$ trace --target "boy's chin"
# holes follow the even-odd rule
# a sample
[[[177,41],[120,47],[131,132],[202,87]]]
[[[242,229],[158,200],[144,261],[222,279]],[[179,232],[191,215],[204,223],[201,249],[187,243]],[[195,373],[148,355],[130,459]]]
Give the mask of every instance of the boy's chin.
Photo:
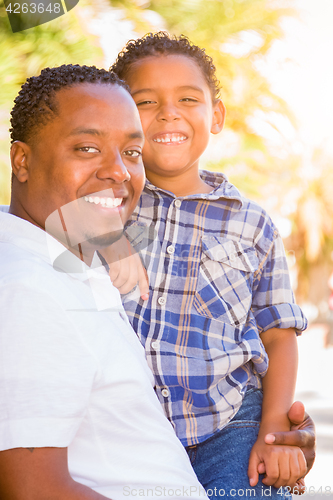
[[[163,178],[164,177],[176,177],[184,175],[187,172],[198,172],[199,166],[199,160],[193,164],[175,163],[169,164],[166,162],[161,165],[154,165],[153,167],[145,165],[145,169],[148,180],[150,175],[154,177],[158,176]]]

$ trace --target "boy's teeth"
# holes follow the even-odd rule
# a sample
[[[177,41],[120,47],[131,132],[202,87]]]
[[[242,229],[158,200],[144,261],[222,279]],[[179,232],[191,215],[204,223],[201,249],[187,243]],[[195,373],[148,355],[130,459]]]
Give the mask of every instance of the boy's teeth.
[[[123,200],[122,198],[108,198],[110,197],[105,198],[101,198],[97,196],[85,196],[84,199],[86,202],[98,205],[101,205],[102,207],[113,208],[120,206]]]
[[[179,142],[187,139],[187,137],[183,135],[177,134],[166,134],[166,135],[154,139],[154,142],[162,143]]]

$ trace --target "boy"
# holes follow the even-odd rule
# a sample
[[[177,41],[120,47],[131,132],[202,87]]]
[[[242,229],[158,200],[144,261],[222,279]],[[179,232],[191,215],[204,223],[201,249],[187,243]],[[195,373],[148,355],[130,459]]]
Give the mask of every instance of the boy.
[[[146,140],[143,151],[143,158],[148,181],[127,233],[135,248],[139,249],[148,273],[152,290],[148,301],[136,300],[134,291],[124,298],[125,309],[145,348],[147,360],[155,376],[156,391],[165,412],[191,457],[193,466],[201,483],[216,496],[218,487],[227,493],[248,487],[247,472],[256,496],[266,496],[262,484],[275,487],[269,493],[276,499],[288,494],[279,487],[295,482],[305,471],[304,457],[297,447],[269,447],[263,439],[268,432],[289,430],[286,414],[292,401],[297,367],[297,352],[295,332],[305,330],[306,320],[293,300],[282,242],[272,222],[262,209],[252,202],[243,198],[222,174],[199,173],[199,160],[207,145],[210,132],[219,134],[224,124],[225,109],[218,95],[219,89],[212,60],[200,48],[190,44],[185,37],[172,38],[163,32],[128,43],[112,68],[128,84],[139,111]],[[142,248],[144,227],[153,225],[157,235],[146,248]],[[258,482],[258,473],[264,463],[267,478]]]

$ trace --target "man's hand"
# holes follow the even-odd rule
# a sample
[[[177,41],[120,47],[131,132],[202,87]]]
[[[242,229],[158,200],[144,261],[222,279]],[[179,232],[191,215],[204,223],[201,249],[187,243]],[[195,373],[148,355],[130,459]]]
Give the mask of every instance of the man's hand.
[[[309,415],[305,413],[304,405],[298,401],[293,403],[288,413],[288,417],[291,424],[291,430],[287,432],[278,432],[265,435],[265,441],[267,444],[282,445],[288,445],[297,446],[301,448],[306,459],[307,465],[307,474],[312,467],[315,459],[315,427],[314,423]]]
[[[291,425],[289,432],[278,432],[265,435],[265,443],[277,445],[290,445],[300,447],[305,457],[307,465],[307,474],[312,467],[315,459],[315,446],[316,442],[315,435],[315,426],[313,421],[309,415],[305,412],[304,405],[298,401],[293,403],[288,413],[288,417]],[[301,477],[297,482],[295,492],[298,491],[298,495],[304,493],[305,482]],[[260,463],[260,473],[265,473],[264,465]]]

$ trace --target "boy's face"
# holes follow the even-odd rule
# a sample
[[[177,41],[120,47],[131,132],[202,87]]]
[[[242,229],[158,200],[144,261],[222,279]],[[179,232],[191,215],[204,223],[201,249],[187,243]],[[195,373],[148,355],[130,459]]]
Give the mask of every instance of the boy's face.
[[[60,91],[56,95],[58,111],[55,117],[40,129],[31,144],[15,143],[12,148],[12,158],[14,171],[19,182],[15,182],[14,188],[18,194],[20,210],[17,215],[44,229],[46,219],[59,208],[69,216],[64,225],[71,227],[73,238],[77,243],[97,238],[96,242],[104,246],[115,231],[121,230],[137,203],[144,184],[144,172],[141,154],[144,140],[139,115],[132,99],[127,91],[116,85],[94,84],[83,83]]]
[[[147,175],[151,172],[158,175],[171,177],[180,175],[191,169],[198,170],[199,160],[208,144],[210,133],[218,133],[221,129],[221,113],[224,109],[220,100],[213,106],[211,91],[202,71],[195,61],[189,57],[181,55],[168,55],[166,56],[150,56],[140,60],[131,67],[126,79],[139,111],[145,137],[145,143],[143,151],[143,160]]]

